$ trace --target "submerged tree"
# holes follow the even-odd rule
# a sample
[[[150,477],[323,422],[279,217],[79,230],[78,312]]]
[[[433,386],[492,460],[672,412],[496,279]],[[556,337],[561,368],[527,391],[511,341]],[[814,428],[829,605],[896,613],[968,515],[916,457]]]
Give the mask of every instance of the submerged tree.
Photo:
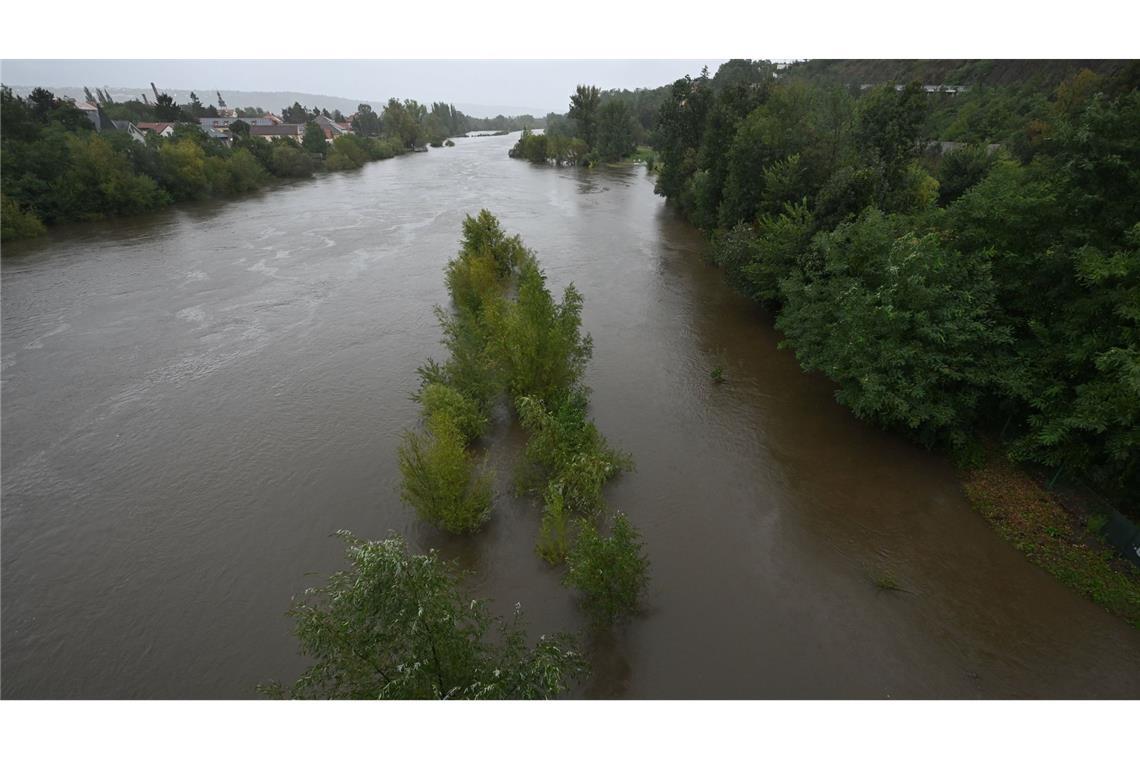
[[[529,647],[519,607],[508,623],[490,616],[483,601],[466,598],[460,591],[456,567],[441,560],[434,550],[425,555],[409,555],[403,540],[397,537],[381,541],[363,541],[341,530],[351,568],[332,575],[324,586],[310,589],[293,602],[289,614],[294,620],[302,654],[315,661],[291,687],[273,681],[258,688],[263,694],[278,698],[337,699],[539,699],[557,697],[586,672],[586,665],[573,640],[565,636],[542,637]]]
[[[638,533],[622,512],[616,512],[610,537],[602,536],[591,521],[582,521],[577,539],[567,558],[568,570],[565,583],[583,593],[582,605],[597,625],[610,625],[630,616],[637,610],[640,597],[648,580],[648,560],[645,556]]]
[[[464,435],[456,421],[446,411],[438,411],[429,419],[427,433],[406,432],[398,452],[400,469],[403,477],[401,493],[405,501],[415,508],[420,517],[439,528],[452,533],[467,533],[475,531],[489,518],[492,502],[491,473],[477,470],[472,454],[466,450]]]

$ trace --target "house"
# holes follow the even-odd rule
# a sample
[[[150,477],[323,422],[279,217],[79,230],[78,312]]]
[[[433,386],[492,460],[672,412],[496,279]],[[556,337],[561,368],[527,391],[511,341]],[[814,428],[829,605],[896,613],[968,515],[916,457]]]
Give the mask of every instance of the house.
[[[304,125],[294,124],[275,124],[273,125],[254,125],[250,127],[250,135],[256,137],[260,137],[266,140],[272,140],[282,138],[292,139],[297,142],[301,142],[303,135]]]
[[[95,103],[85,102],[73,101],[73,105],[89,119],[96,131],[101,131],[103,125],[99,108]]]
[[[338,137],[352,132],[351,126],[346,124],[339,123],[324,115],[316,116],[314,121],[321,127],[325,135],[326,141],[330,142]]]
[[[140,129],[130,122],[123,120],[111,120],[113,130],[126,132],[131,138],[140,143],[145,143],[145,135]]]
[[[200,124],[199,127],[209,138],[219,141],[219,143],[229,148],[232,143],[232,136],[228,129],[224,128],[218,128],[206,126]]]
[[[202,117],[198,119],[199,126],[219,129],[229,127],[234,121],[241,121],[251,126],[270,126],[281,122],[265,117]]]
[[[140,122],[135,126],[144,133],[152,133],[162,137],[170,137],[174,131],[174,123],[166,122]]]

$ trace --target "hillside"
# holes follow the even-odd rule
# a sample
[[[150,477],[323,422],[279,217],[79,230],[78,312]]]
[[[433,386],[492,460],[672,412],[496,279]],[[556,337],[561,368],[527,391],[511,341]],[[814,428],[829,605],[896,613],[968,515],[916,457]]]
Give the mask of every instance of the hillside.
[[[917,80],[924,84],[1007,86],[1031,85],[1051,89],[1066,78],[1085,67],[1101,75],[1112,75],[1132,63],[1126,60],[997,60],[939,59],[913,60],[903,59],[847,60],[815,59],[791,64],[782,73],[782,77],[802,77],[845,84],[878,84],[890,82],[903,83]]]

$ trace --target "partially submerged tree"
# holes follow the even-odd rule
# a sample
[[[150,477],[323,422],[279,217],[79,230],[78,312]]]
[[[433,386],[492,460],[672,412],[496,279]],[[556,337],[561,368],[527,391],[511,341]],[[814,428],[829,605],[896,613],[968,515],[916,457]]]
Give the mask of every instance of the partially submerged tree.
[[[643,551],[639,535],[622,512],[616,512],[610,537],[602,536],[591,521],[582,521],[577,539],[567,558],[568,568],[565,583],[583,593],[582,605],[597,625],[611,625],[632,615],[637,610],[640,598],[648,579],[648,560]]]
[[[586,665],[572,638],[565,636],[540,637],[535,646],[529,646],[518,605],[511,621],[500,621],[489,614],[483,601],[468,598],[460,591],[456,567],[441,560],[434,550],[425,555],[410,555],[402,539],[396,537],[381,541],[363,541],[341,530],[351,568],[333,574],[324,586],[307,590],[290,608],[302,654],[315,661],[291,687],[273,681],[258,688],[262,693],[275,698],[333,699],[539,699],[557,697],[586,672]]]

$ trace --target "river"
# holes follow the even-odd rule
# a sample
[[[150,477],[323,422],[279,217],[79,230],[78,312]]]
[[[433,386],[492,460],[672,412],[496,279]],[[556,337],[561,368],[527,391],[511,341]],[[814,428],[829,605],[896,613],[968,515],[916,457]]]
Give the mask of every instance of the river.
[[[2,269],[2,695],[7,698],[243,698],[262,680],[295,678],[303,666],[286,612],[291,596],[343,565],[337,528],[372,538],[400,532],[417,548],[435,546],[473,572],[470,589],[504,615],[519,601],[534,632],[578,629],[585,621],[559,577],[534,554],[540,509],[508,495],[510,468],[523,436],[506,423],[490,448],[501,478],[493,521],[476,537],[450,539],[421,524],[398,497],[397,447],[401,430],[417,423],[414,370],[428,355],[443,356],[432,306],[447,299],[441,269],[457,249],[464,215],[486,207],[537,253],[556,291],[573,281],[585,296],[584,324],[594,338],[592,414],[611,443],[633,454],[637,469],[607,487],[608,501],[629,515],[646,542],[652,577],[643,614],[614,634],[587,638],[594,674],[576,695],[635,698],[1140,697],[1140,634],[1034,567],[971,510],[946,460],[860,422],[834,401],[830,382],[801,372],[763,313],[729,289],[702,257],[703,238],[666,208],[642,167],[588,171],[534,166],[505,156],[516,136],[458,139],[455,146],[275,188],[231,202],[185,205],[150,216],[61,228],[38,240],[6,245]],[[873,578],[891,574],[905,590],[881,591]],[[716,386],[708,373],[719,364],[729,381]]]

